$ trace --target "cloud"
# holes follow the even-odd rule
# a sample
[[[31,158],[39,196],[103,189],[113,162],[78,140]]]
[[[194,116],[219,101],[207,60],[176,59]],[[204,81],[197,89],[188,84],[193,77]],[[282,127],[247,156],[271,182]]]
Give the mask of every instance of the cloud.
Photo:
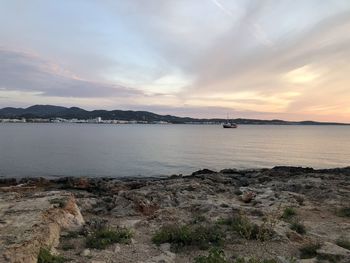
[[[287,1],[259,0],[241,1],[219,0],[183,0],[171,1],[149,0],[146,6],[143,0],[88,2],[63,1],[57,4],[41,1],[41,8],[31,4],[26,5],[20,13],[20,21],[13,15],[18,4],[15,0],[5,5],[1,16],[4,21],[0,27],[0,33],[3,37],[2,42],[11,49],[0,49],[0,88],[7,91],[19,91],[32,92],[32,98],[64,97],[88,99],[83,103],[105,107],[117,107],[122,104],[132,107],[168,108],[170,112],[182,112],[183,108],[196,115],[201,111],[210,116],[210,110],[221,115],[217,108],[231,109],[242,114],[249,112],[249,117],[260,112],[265,116],[302,119],[302,114],[307,117],[349,120],[350,93],[348,73],[350,69],[350,5],[348,0],[326,1]],[[34,50],[41,55],[15,51],[15,48]]]
[[[0,90],[5,91],[22,91],[36,93],[42,96],[65,97],[94,98],[100,98],[112,96],[119,97],[127,97],[144,95],[141,91],[114,84],[110,84],[94,82],[80,78],[65,70],[55,63],[46,60],[32,53],[4,49],[0,49]]]

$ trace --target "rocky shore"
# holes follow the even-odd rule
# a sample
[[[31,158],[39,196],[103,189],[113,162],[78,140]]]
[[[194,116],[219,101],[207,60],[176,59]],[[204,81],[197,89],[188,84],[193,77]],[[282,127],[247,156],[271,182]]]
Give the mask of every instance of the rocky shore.
[[[22,263],[43,262],[81,262],[96,263],[125,262],[168,263],[172,262],[215,263],[244,263],[339,262],[350,263],[350,168],[315,170],[311,168],[289,167],[276,167],[271,169],[242,170],[226,169],[219,172],[204,169],[187,176],[175,175],[164,178],[70,178],[48,179],[42,178],[0,179],[0,262]]]

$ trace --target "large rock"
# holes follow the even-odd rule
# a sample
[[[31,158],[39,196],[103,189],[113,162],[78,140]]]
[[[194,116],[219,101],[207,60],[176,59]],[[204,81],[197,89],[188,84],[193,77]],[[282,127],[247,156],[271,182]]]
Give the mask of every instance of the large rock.
[[[317,254],[322,258],[328,259],[337,260],[336,262],[342,263],[341,262],[347,263],[350,262],[350,251],[335,244],[329,242],[325,242],[320,249],[317,250]]]
[[[176,254],[173,253],[169,251],[165,251],[165,252],[146,261],[144,262],[147,263],[174,263],[176,258]]]
[[[35,263],[41,247],[51,248],[58,245],[61,229],[75,229],[80,227],[84,222],[83,218],[73,196],[68,192],[55,192],[50,192],[26,193],[24,198],[21,193],[0,193],[0,217],[2,220],[0,227],[0,262],[13,263]]]

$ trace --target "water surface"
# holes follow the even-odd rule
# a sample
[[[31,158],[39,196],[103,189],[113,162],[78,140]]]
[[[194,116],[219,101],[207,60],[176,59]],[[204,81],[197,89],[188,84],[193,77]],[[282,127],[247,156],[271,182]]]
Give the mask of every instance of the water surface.
[[[350,126],[275,126],[243,125],[236,129],[224,129],[216,125],[109,125],[87,124],[0,124],[0,176],[111,176],[115,177],[124,176],[135,176],[166,175],[182,173],[186,174],[201,168],[206,168],[218,170],[224,168],[268,168],[279,165],[309,166],[319,168],[341,167],[350,165]]]

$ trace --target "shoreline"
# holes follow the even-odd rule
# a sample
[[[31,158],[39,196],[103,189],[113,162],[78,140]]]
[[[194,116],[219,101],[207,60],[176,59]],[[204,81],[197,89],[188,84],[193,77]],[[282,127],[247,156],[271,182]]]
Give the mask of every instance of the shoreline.
[[[199,257],[207,257],[217,248],[225,255],[226,261],[219,262],[249,262],[236,260],[244,258],[248,259],[269,260],[274,263],[288,263],[333,262],[346,263],[350,262],[350,251],[347,245],[350,239],[350,167],[325,169],[280,166],[269,169],[249,169],[243,170],[227,169],[217,172],[206,169],[200,170],[188,175],[174,175],[166,177],[112,178],[68,177],[54,179],[36,178],[14,178],[0,179],[0,262],[33,263],[41,256],[43,249],[54,257],[70,259],[74,263],[111,263],[142,263],[196,263]],[[104,239],[100,234],[107,232],[111,235],[123,235],[125,239]]]
[[[231,168],[227,168],[217,171],[205,168],[195,171],[190,174],[186,174],[178,173],[180,174],[146,176],[142,175],[124,176],[102,176],[60,175],[36,176],[6,176],[4,175],[0,176],[0,187],[5,186],[8,180],[13,185],[20,183],[26,183],[26,180],[40,181],[41,180],[48,180],[53,182],[62,180],[63,179],[76,179],[85,178],[89,180],[117,180],[123,182],[127,181],[140,180],[148,180],[152,181],[157,180],[164,180],[178,178],[189,178],[192,176],[202,174],[242,174],[242,175],[255,172],[259,173],[264,172],[275,171],[286,172],[287,174],[298,173],[306,174],[311,173],[325,174],[328,173],[337,174],[341,173],[350,174],[350,166],[339,167],[329,168],[316,168],[304,166],[275,166],[271,168],[251,168],[243,169]]]

